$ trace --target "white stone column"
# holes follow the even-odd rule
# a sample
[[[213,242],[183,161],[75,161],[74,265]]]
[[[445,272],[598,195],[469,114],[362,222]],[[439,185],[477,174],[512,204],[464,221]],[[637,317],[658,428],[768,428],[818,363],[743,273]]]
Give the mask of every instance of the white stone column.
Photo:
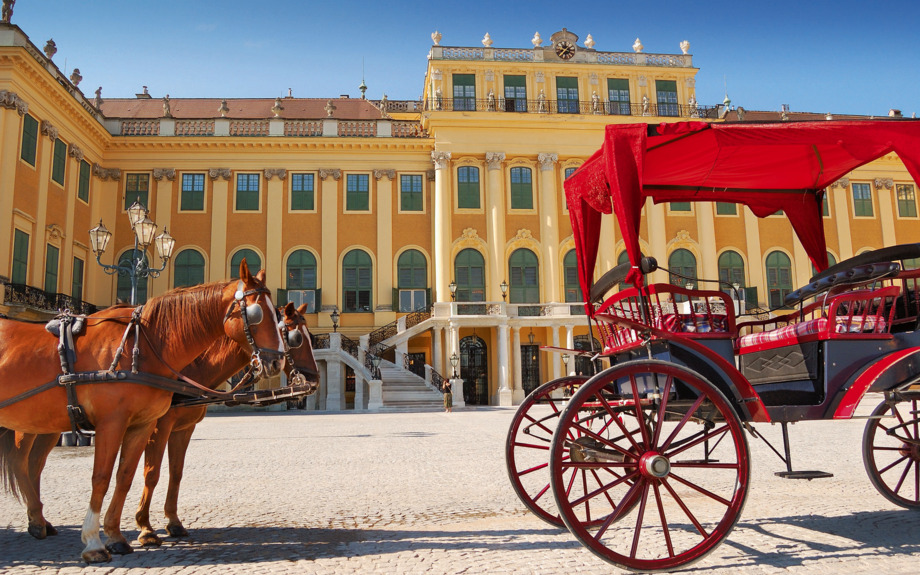
[[[486,204],[487,212],[487,232],[486,236],[489,252],[487,259],[488,275],[486,279],[487,287],[487,300],[492,301],[502,301],[500,283],[506,280],[504,247],[506,234],[505,229],[504,184],[502,166],[506,154],[498,152],[486,152],[487,168]]]
[[[58,136],[58,129],[45,120],[40,123],[40,133],[37,140],[36,169],[38,173],[38,203],[35,215],[35,230],[30,235],[30,247],[31,253],[29,265],[30,271],[30,279],[28,283],[34,286],[38,286],[44,289],[44,281],[46,250],[46,233],[49,187],[51,183],[52,154],[55,140]],[[64,239],[71,243],[74,236],[73,230],[66,226],[66,222],[58,222],[71,237]],[[12,153],[8,155],[18,158],[19,153]],[[11,189],[10,200],[15,195]],[[15,176],[15,167],[11,175]],[[12,242],[12,236],[8,239]]]
[[[266,249],[264,269],[266,270],[266,284],[276,289],[286,289],[285,277],[286,273],[282,238],[285,208],[284,201],[284,189],[287,172],[284,168],[264,169],[264,177],[266,181],[266,194],[265,211],[267,224],[266,229]]]
[[[372,171],[376,182],[376,197],[377,241],[376,251],[377,259],[377,274],[375,302],[381,303],[391,301],[390,309],[395,313],[398,309],[398,302],[392,301],[394,284],[393,277],[393,191],[396,174],[395,169],[379,169]],[[385,304],[375,306],[378,308],[385,307]]]
[[[442,339],[444,330],[440,327],[434,327],[431,332],[432,342],[432,357],[431,364],[437,372],[443,375],[446,373],[443,368],[445,364],[444,360],[443,345]]]
[[[701,262],[700,277],[707,279],[719,279],[715,227],[714,210],[715,202],[697,202],[693,205],[696,211],[697,228],[701,253]],[[719,290],[719,285],[707,283],[697,288]]]
[[[882,236],[882,247],[897,245],[897,240],[895,232],[895,215],[897,207],[892,198],[894,185],[891,178],[877,178],[874,182],[875,188],[879,201],[879,213]]]
[[[318,317],[320,328],[331,328],[332,324],[329,312],[336,308],[339,299],[338,246],[337,224],[340,216],[338,190],[341,177],[341,169],[320,169],[318,174],[321,182],[321,203],[322,225],[321,267],[322,310]]]
[[[560,354],[555,352],[550,354],[552,358],[552,379],[557,379],[561,377],[560,365],[561,361]],[[556,347],[560,347],[559,326],[550,326],[552,346]]]
[[[742,206],[745,228],[746,248],[748,259],[747,271],[749,280],[748,287],[758,287],[758,300],[768,302],[768,296],[766,289],[764,264],[760,240],[759,220],[748,207]],[[745,301],[745,307],[757,306],[760,302]]]
[[[450,165],[451,152],[433,151],[431,155],[435,168],[434,212],[433,225],[435,278],[434,301],[450,302],[450,293],[447,285],[451,282],[450,274],[450,248],[452,239],[451,232],[451,204]]]
[[[378,379],[373,379],[368,381],[368,400],[367,411],[378,411],[383,408],[382,389],[382,381]]]
[[[355,385],[354,408],[355,411],[361,411],[365,410],[365,404],[364,399],[365,395],[364,391],[365,385],[365,378],[357,369],[355,372]]]
[[[344,379],[345,373],[343,364],[339,359],[334,359],[327,362],[326,379],[326,410],[333,411],[340,411],[345,409]],[[341,334],[335,333],[330,334],[330,350],[341,353]]]
[[[559,302],[559,276],[562,268],[558,256],[558,250],[559,240],[556,193],[556,182],[555,165],[558,159],[558,155],[554,153],[539,153],[538,158],[540,165],[540,214],[542,257],[541,268],[542,284],[542,298],[544,302]]]
[[[211,238],[210,253],[210,276],[212,282],[227,277],[227,233],[229,206],[229,181],[231,177],[231,170],[227,168],[215,168],[209,170],[209,176],[212,181]]]
[[[508,358],[508,336],[509,326],[506,324],[497,325],[497,369],[499,389],[499,405],[504,406],[509,406],[519,404],[523,399],[523,393],[518,397],[518,389],[513,390],[509,387]]]
[[[519,326],[512,327],[512,345],[511,352],[512,354],[513,394],[520,393],[523,398],[522,375],[521,351],[520,330]]]
[[[833,217],[837,230],[839,257],[841,261],[853,257],[854,253],[850,223],[851,219],[849,208],[850,191],[848,178],[841,178],[830,187],[834,190],[833,195]]]

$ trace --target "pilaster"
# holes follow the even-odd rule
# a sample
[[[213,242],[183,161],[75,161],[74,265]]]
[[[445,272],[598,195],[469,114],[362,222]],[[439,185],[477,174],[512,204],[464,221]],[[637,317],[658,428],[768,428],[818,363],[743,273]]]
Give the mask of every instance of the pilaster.
[[[506,157],[504,153],[498,152],[487,152],[486,202],[488,214],[487,227],[488,256],[487,301],[500,301],[502,297],[500,287],[502,280],[506,281],[504,267],[505,226],[504,183],[502,165]]]
[[[766,285],[764,275],[764,263],[761,248],[759,224],[759,218],[749,209],[746,206],[741,208],[744,213],[746,248],[748,259],[747,269],[749,282],[746,286],[758,286],[760,290],[757,297],[762,301],[767,301]],[[760,302],[746,302],[747,306],[759,305]]]
[[[702,263],[699,278],[719,278],[716,240],[714,212],[715,202],[695,202],[695,207]],[[706,284],[702,289],[716,289],[713,284]]]
[[[153,177],[156,182],[154,221],[158,224],[158,233],[168,230],[171,223],[171,218],[173,207],[173,191],[176,174],[175,168],[153,168]],[[161,295],[172,287],[171,273],[174,266],[168,264],[161,274],[158,281],[148,283],[149,296]],[[149,256],[151,265],[158,267],[163,264],[156,255],[155,246]]]
[[[498,361],[497,365],[499,405],[504,406],[509,406],[518,403],[515,398],[512,390],[509,386],[508,353],[508,339],[509,326],[505,324],[497,326],[498,337],[497,350]]]
[[[212,182],[212,195],[210,262],[210,281],[216,281],[227,276],[227,235],[229,204],[229,188],[231,173],[230,168],[213,168],[208,171]]]
[[[79,185],[79,167],[84,158],[84,153],[81,148],[71,143],[69,147],[66,163],[69,164],[65,170],[66,180],[65,190],[67,203],[65,217],[65,236],[62,242],[60,254],[58,274],[58,285],[57,292],[70,294],[70,280],[72,280],[75,231],[74,227],[77,190]]]
[[[340,169],[321,169],[318,174],[321,182],[322,239],[321,255],[323,306],[323,312],[330,311],[336,307],[339,300],[337,261],[338,252],[337,229],[339,206],[338,190],[341,173]],[[328,328],[333,327],[328,313],[319,313],[319,327]]]
[[[512,328],[512,344],[511,348],[512,358],[513,385],[512,390],[512,396],[519,394],[523,395],[522,378],[521,346],[520,333],[520,327],[516,326]]]
[[[646,255],[654,257],[666,265],[668,256],[667,249],[666,224],[665,225],[666,217],[665,212],[666,208],[664,204],[656,204],[649,198],[646,202],[645,208],[648,215],[648,226],[649,244],[651,253]],[[655,281],[668,282],[667,276],[664,276],[659,279],[647,279],[646,284]],[[653,277],[656,275],[662,276],[663,272],[654,272]]]
[[[558,160],[558,155],[554,153],[539,153],[538,158],[540,166],[540,209],[542,260],[541,270],[542,280],[542,301],[547,302],[559,302],[559,272],[561,266],[558,260],[558,232],[555,165]]]
[[[31,235],[30,277],[29,285],[44,287],[43,277],[45,265],[45,252],[46,248],[45,233],[47,221],[48,200],[54,142],[58,136],[58,129],[49,122],[43,120],[40,124],[39,135],[37,144],[38,150],[36,157],[38,177],[38,196],[37,211],[34,215],[36,220],[34,233]],[[72,241],[73,237],[72,230],[68,227],[64,227],[65,233],[71,236],[67,241]],[[19,154],[10,154],[18,158]]]
[[[882,237],[882,246],[891,246],[898,244],[895,232],[895,213],[896,207],[893,201],[892,196],[894,192],[894,186],[892,178],[878,178],[874,180],[874,185],[879,201],[879,209]]]
[[[435,292],[433,297],[434,301],[451,301],[448,286],[451,280],[450,275],[451,264],[450,260],[451,232],[451,204],[450,163],[451,153],[444,151],[433,151],[431,155],[435,170],[434,213],[433,223],[435,282]]]
[[[849,207],[849,203],[850,194],[848,178],[841,178],[830,187],[840,189],[833,194],[834,202],[834,220],[837,228],[839,256],[841,261],[853,257],[854,253],[850,223],[851,217]]]
[[[287,173],[285,169],[264,169],[264,176],[266,183],[266,218],[269,223],[266,227],[266,260],[265,265],[267,285],[279,288],[285,287],[284,278],[285,271],[283,257],[282,237],[284,217],[284,184]]]
[[[377,221],[377,293],[374,301],[379,302],[376,309],[384,311],[398,311],[398,302],[392,301],[393,274],[393,182],[396,176],[394,169],[378,170],[373,171],[377,187],[376,197],[377,201],[376,215]],[[382,302],[391,301],[389,308]]]

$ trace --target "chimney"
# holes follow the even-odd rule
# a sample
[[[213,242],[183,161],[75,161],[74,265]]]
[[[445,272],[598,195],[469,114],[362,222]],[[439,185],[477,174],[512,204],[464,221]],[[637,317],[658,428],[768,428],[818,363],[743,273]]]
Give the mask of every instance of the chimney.
[[[897,109],[890,109],[889,113],[889,117],[894,118],[902,118],[903,116],[901,110]]]

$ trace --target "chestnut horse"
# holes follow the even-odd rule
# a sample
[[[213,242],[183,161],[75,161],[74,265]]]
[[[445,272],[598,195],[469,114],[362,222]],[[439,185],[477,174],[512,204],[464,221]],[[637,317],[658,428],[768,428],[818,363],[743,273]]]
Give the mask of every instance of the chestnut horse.
[[[206,416],[207,406],[174,406],[157,421],[156,427],[148,442],[145,453],[144,470],[145,485],[136,516],[137,525],[141,531],[137,539],[143,546],[159,546],[162,542],[151,525],[149,515],[152,496],[159,479],[164,454],[168,445],[169,461],[169,479],[164,511],[168,521],[166,529],[171,537],[186,537],[188,533],[177,514],[179,489],[183,474],[185,457],[195,426]],[[216,388],[228,378],[245,366],[249,359],[248,353],[229,338],[222,338],[184,370],[183,374],[211,388]],[[311,340],[303,315],[306,310],[306,303],[296,310],[293,303],[288,303],[283,309],[283,317],[279,325],[284,333],[285,345],[291,350],[284,369],[290,380],[295,370],[314,382],[317,372]]]
[[[272,307],[262,273],[252,276],[245,261],[241,263],[239,280],[178,289],[154,298],[140,308],[113,307],[87,317],[83,333],[72,340],[76,358],[72,366],[74,372],[110,372],[117,367],[138,364],[137,372],[170,379],[224,334],[243,345],[253,344],[264,350],[282,350],[280,335],[273,322],[257,322],[259,316],[271,317]],[[126,378],[76,386],[76,399],[96,433],[91,496],[82,529],[83,559],[88,563],[110,561],[112,553],[125,554],[133,551],[119,529],[124,502],[143,449],[157,421],[169,408],[173,392],[164,388],[132,382],[131,373],[120,371]],[[32,445],[26,434],[54,434],[71,429],[66,388],[56,383],[62,371],[57,339],[49,335],[42,325],[0,319],[0,427],[21,432],[20,441],[0,440],[0,462],[6,470],[3,483],[12,491],[24,490],[27,501],[39,501],[29,477],[30,456],[11,457],[20,462],[11,471],[7,461],[14,449],[28,454]],[[103,523],[105,546],[99,535],[101,507],[111,479],[119,449],[121,454],[115,477],[115,488]],[[132,316],[139,316],[140,328],[134,330],[130,324]],[[282,361],[272,360],[266,369],[281,369]],[[5,430],[0,436],[8,438],[14,433]],[[30,528],[35,519],[30,513]],[[46,526],[43,517],[39,529]]]

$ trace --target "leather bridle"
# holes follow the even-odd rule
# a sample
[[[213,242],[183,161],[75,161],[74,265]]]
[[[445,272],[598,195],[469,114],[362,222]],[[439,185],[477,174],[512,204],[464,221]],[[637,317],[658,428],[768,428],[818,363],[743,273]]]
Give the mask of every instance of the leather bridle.
[[[251,325],[259,325],[264,319],[262,309],[258,302],[263,294],[270,295],[271,291],[264,287],[259,287],[244,291],[245,284],[240,280],[232,302],[224,318],[225,323],[238,306],[243,324],[243,330],[250,348],[251,354],[249,366],[251,377],[260,377],[263,373],[263,355],[270,359],[279,359],[286,356],[284,352],[258,347],[252,334]],[[245,298],[252,295],[257,295],[255,303],[246,305]],[[284,341],[285,350],[288,346]]]

